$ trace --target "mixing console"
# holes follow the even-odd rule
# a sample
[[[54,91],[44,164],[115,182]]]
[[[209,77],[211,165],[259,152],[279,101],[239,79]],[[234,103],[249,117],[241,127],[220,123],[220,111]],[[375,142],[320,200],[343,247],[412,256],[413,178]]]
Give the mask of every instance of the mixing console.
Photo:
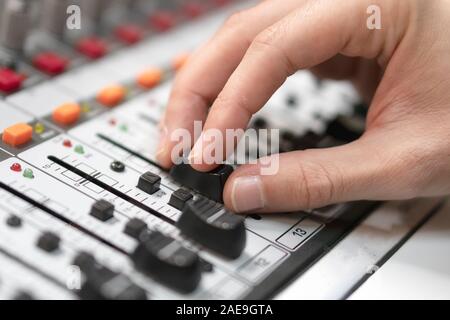
[[[232,12],[251,5],[252,1],[202,0],[104,1],[100,0],[72,1],[81,7],[81,29],[66,30],[68,2],[61,0],[6,0],[1,3],[0,35],[0,228],[0,299],[211,299],[268,298],[295,276],[301,274],[347,233],[374,207],[373,203],[348,203],[302,212],[286,214],[236,216],[221,205],[221,188],[234,167],[226,165],[211,173],[201,174],[184,165],[177,166],[167,173],[155,162],[155,151],[158,141],[158,124],[168,99],[172,78],[192,50],[208,38]],[[251,122],[252,128],[281,128],[280,151],[337,145],[356,139],[363,131],[364,115],[357,95],[348,83],[315,79],[307,70],[291,77]]]

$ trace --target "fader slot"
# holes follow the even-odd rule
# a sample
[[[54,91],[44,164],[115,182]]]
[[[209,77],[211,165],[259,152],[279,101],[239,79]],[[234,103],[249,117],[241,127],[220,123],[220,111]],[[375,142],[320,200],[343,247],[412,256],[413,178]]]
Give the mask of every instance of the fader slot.
[[[0,250],[6,250],[8,255],[13,257],[17,260],[26,265],[29,269],[34,271],[49,279],[63,289],[74,292],[82,298],[90,298],[86,294],[86,290],[94,290],[97,286],[102,287],[109,281],[116,277],[120,277],[124,287],[118,287],[114,292],[115,294],[104,292],[102,296],[98,296],[98,298],[107,299],[124,299],[130,294],[129,290],[132,289],[132,297],[137,298],[142,297],[146,293],[141,289],[132,283],[129,278],[118,272],[114,272],[108,268],[98,263],[95,264],[102,270],[104,275],[109,275],[105,278],[99,274],[93,274],[83,269],[84,278],[73,267],[77,265],[77,258],[82,250],[89,250],[88,242],[84,240],[83,242],[76,241],[77,236],[73,234],[70,238],[65,233],[73,228],[65,223],[60,226],[63,240],[59,249],[55,251],[48,251],[39,243],[51,232],[45,231],[45,227],[32,226],[27,215],[24,215],[25,222],[20,228],[22,232],[26,232],[28,236],[19,244],[13,245],[9,250],[4,248]],[[22,252],[25,250],[29,254],[20,257],[15,254],[19,246]],[[8,234],[11,240],[20,235],[15,230]],[[104,254],[104,259],[110,261],[116,257],[110,253],[108,260]],[[40,249],[32,251],[35,246],[39,247]],[[54,279],[50,274],[56,275]],[[37,242],[32,239],[38,238]],[[79,232],[77,228],[75,232]],[[97,292],[100,294],[101,290]]]
[[[88,230],[92,233],[99,235],[124,251],[130,251],[136,246],[135,241],[122,233],[122,231],[128,217],[115,209],[114,217],[111,221],[103,222],[92,216],[91,211],[96,203],[94,199],[88,197],[80,193],[74,189],[60,182],[19,160],[12,158],[1,163],[2,176],[1,181],[10,187],[59,214],[66,220],[70,220]],[[25,208],[31,207],[28,202],[26,207],[16,203],[16,207]],[[31,171],[31,176],[25,174]]]
[[[22,193],[7,185],[0,181],[0,188],[5,190],[27,202],[33,206],[38,208],[43,211],[60,220],[65,223],[70,225],[78,229],[84,233],[92,237],[106,245],[122,253],[126,254],[126,251],[123,250],[97,234],[87,229],[73,221],[58,213],[44,205]]]
[[[125,172],[119,173],[112,170],[110,164],[116,160],[98,152],[94,149],[82,144],[77,141],[66,136],[59,136],[33,149],[20,154],[21,158],[33,164],[34,166],[42,168],[60,181],[61,180],[93,198],[98,199],[104,199],[115,203],[117,209],[124,213],[135,214],[142,218],[144,212],[149,218],[164,227],[171,226],[155,215],[148,212],[148,207],[153,212],[164,215],[167,219],[174,220],[180,215],[180,211],[168,205],[170,197],[171,190],[162,185],[159,191],[151,195],[137,188],[136,188],[139,178],[142,174],[131,168],[127,167]],[[95,180],[86,179],[48,159],[48,154],[51,154],[83,172],[92,175],[96,174]],[[118,195],[113,193],[95,183],[98,179],[103,187],[107,185],[120,193]],[[142,205],[136,206],[123,198],[132,197],[134,203],[140,202]],[[71,147],[66,146],[64,142],[68,139],[72,141]]]
[[[142,261],[139,265],[140,267],[138,268],[145,270],[145,273],[148,273],[153,279],[153,277],[159,281],[165,283],[169,286],[183,291],[190,291],[194,289],[198,286],[198,281],[196,277],[190,279],[194,279],[190,284],[186,284],[180,287],[175,283],[168,283],[170,279],[174,278],[170,276],[170,274],[169,270],[173,270],[170,272],[172,272],[176,273],[178,269],[175,266],[168,269],[167,270],[167,266],[165,267],[161,267],[153,268],[145,267],[142,263]],[[37,197],[42,200],[45,204],[47,201],[45,195],[41,194],[37,191],[33,191],[32,189],[28,188],[23,192],[17,190],[15,191],[23,193],[26,196],[25,199],[28,200],[27,198],[31,198],[31,194],[33,194],[34,198],[32,200],[36,201],[32,202],[31,205],[36,204],[34,203],[38,201],[34,199]],[[24,180],[28,184],[32,183],[38,180],[42,183],[40,184],[45,184],[43,179],[48,179],[40,173],[36,171],[35,170],[36,177],[32,179],[28,179]],[[124,249],[120,252],[128,256],[134,261],[136,256],[137,258],[141,256],[141,254],[135,255],[137,254],[130,254],[139,248],[136,246],[130,250],[125,251]],[[158,255],[156,254],[160,251],[155,249],[153,258],[150,261],[154,261],[153,264],[155,264],[160,258],[159,253]],[[11,171],[12,172],[4,177],[11,181],[9,176],[13,177],[19,173],[15,172]],[[63,220],[66,223],[70,223],[76,226],[81,224],[74,224],[71,222],[73,220],[68,218]],[[97,228],[92,232],[95,232],[96,234],[100,234],[101,229]],[[165,276],[161,277],[158,272],[166,270],[165,272]],[[11,167],[16,165],[17,164],[10,160],[9,162]],[[176,259],[170,255],[166,255],[166,259]],[[18,184],[18,181],[13,181],[13,182],[9,184],[13,185],[13,186]],[[21,169],[25,169],[27,165],[23,164],[22,163],[21,168]],[[162,261],[164,261],[163,260],[158,264],[155,265],[164,265]],[[79,231],[81,231],[86,232],[86,228],[84,228]],[[147,244],[147,248],[151,248],[151,244]],[[111,239],[116,239],[116,237],[115,236],[108,238]],[[125,232],[125,226],[124,228],[121,232]],[[80,201],[77,203],[82,203],[85,201]],[[85,219],[81,219],[80,221],[86,221]],[[105,244],[111,246],[109,242]],[[59,186],[58,190],[59,189],[64,186]],[[183,247],[179,246],[177,246],[181,249]],[[171,239],[166,236],[164,236],[168,239]],[[70,192],[68,193],[66,192],[65,194],[70,194]],[[48,212],[47,208],[46,206],[46,212]],[[178,241],[176,240],[169,240],[172,241]],[[85,205],[81,206],[85,208]],[[181,255],[181,252],[177,253]],[[197,254],[192,252],[191,254]],[[56,196],[54,193],[53,197]],[[145,261],[149,261],[149,260],[143,260]],[[54,215],[54,212],[51,213]],[[65,191],[69,191],[71,190],[67,190]],[[93,205],[97,204],[97,202]],[[117,248],[112,247],[115,249]],[[30,194],[30,196],[27,195]],[[178,249],[177,252],[179,251]]]
[[[48,156],[48,159],[65,168],[76,174],[86,180],[91,182],[100,187],[108,191],[126,201],[142,209],[164,221],[170,224],[175,224],[174,220],[173,220],[153,209],[138,201],[132,197],[112,187],[106,183],[92,176],[54,156]]]
[[[125,252],[97,237],[92,238],[129,257],[133,262],[137,264],[139,269],[159,281],[176,289],[185,292],[192,292],[199,284],[201,277],[200,263],[196,262],[192,267],[188,265],[184,268],[178,263],[183,259],[190,257],[186,262],[190,259],[199,259],[196,253],[184,248],[174,240],[157,232],[155,233],[146,228],[142,232],[140,243],[132,253]],[[24,194],[17,191],[6,188],[7,191],[30,203],[32,206],[44,211],[69,226],[73,227],[89,236],[93,236],[89,232],[70,221],[66,219],[62,219],[46,207],[41,205]],[[94,290],[99,285],[98,280],[104,285],[103,281],[109,281],[113,274],[102,267],[102,272],[93,266],[94,270],[86,272],[88,277],[87,282],[90,291]],[[39,238],[37,245],[42,250],[51,254],[56,250],[51,247],[49,235],[55,234],[50,232],[44,232]],[[180,270],[184,270],[185,276],[184,281],[178,282],[170,281],[176,276]],[[82,298],[92,298],[93,293],[90,294],[86,292],[87,289],[83,288],[80,294]],[[161,239],[164,239],[165,246],[159,246]],[[168,250],[169,244],[178,250]],[[111,274],[105,278],[101,274]],[[157,239],[153,234],[158,234]],[[101,291],[96,291],[98,296]],[[0,184],[0,188],[3,188],[3,184]],[[106,259],[106,255],[102,256]]]

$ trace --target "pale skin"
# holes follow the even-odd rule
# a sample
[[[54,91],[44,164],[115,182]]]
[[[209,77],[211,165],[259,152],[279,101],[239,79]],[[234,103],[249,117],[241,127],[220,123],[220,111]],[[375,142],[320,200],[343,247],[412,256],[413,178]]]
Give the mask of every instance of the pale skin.
[[[193,129],[194,120],[204,121],[204,129],[246,128],[252,115],[258,111],[290,75],[301,69],[310,69],[321,77],[351,80],[369,104],[366,132],[360,139],[347,145],[326,149],[297,151],[280,155],[280,169],[276,175],[260,176],[258,165],[244,165],[238,168],[227,181],[224,193],[224,203],[235,212],[285,212],[356,200],[387,200],[446,195],[450,193],[450,5],[448,0],[267,0],[232,16],[206,45],[195,52],[177,76],[165,116],[161,124],[162,135],[157,157],[160,163],[167,168],[172,165],[171,151],[175,143],[167,138],[175,128]],[[381,7],[382,30],[367,29],[367,8],[370,4]],[[200,137],[191,153],[191,158],[198,160],[203,158],[200,146],[204,141]],[[213,169],[215,165],[191,164],[196,170],[207,171]]]

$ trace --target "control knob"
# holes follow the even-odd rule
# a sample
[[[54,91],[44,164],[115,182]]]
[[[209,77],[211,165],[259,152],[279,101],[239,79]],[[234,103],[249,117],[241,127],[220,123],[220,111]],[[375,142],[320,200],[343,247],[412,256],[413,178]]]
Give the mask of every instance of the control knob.
[[[201,273],[202,267],[198,255],[182,246],[179,242],[156,231],[150,232],[140,234],[140,242],[132,255],[136,268],[149,275],[156,280],[179,291],[188,293],[193,291],[198,285],[201,279]]]
[[[171,168],[170,174],[173,178],[175,180],[180,183],[217,202],[223,202],[223,198],[222,196],[225,184],[226,181],[233,171],[232,167],[228,165],[222,165],[210,172],[201,172],[192,168],[190,164],[186,164],[182,163]]]
[[[200,196],[198,199],[189,201],[185,204],[183,209],[182,214],[177,222],[177,225],[183,234],[193,239],[204,246],[228,258],[238,258],[241,254],[245,247],[246,241],[246,231],[243,217],[237,215],[228,211],[220,204]]]

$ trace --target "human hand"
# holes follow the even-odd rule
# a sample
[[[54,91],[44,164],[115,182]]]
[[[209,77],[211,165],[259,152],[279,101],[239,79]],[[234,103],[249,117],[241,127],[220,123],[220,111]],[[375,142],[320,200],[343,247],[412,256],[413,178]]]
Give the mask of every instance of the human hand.
[[[346,1],[326,0],[267,0],[254,7],[232,16],[210,41],[195,53],[177,76],[162,126],[163,135],[157,157],[163,166],[170,167],[172,163],[171,152],[175,142],[170,139],[170,133],[177,128],[186,128],[193,134],[194,120],[205,121],[204,131],[214,127],[220,130],[246,128],[252,115],[260,109],[288,76],[301,69],[311,69],[320,76],[352,80],[365,98],[370,102],[366,132],[358,141],[334,148],[290,152],[279,155],[279,169],[276,175],[260,175],[259,165],[244,165],[238,168],[227,181],[224,193],[225,205],[237,212],[277,212],[319,207],[333,203],[357,200],[386,200],[450,194],[450,89],[450,4],[444,0],[350,0]],[[206,142],[200,136],[191,153],[194,168],[201,171],[211,170],[214,166],[202,161],[202,144]],[[381,30],[367,28],[367,7],[374,4],[381,9]]]

